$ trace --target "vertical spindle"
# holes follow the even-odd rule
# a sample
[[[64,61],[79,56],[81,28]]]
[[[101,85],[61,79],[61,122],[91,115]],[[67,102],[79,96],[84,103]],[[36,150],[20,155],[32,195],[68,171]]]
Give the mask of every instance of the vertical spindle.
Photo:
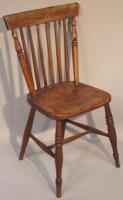
[[[50,72],[51,84],[54,84],[55,80],[54,82],[54,77],[53,62],[52,56],[51,45],[50,30],[50,23],[46,23],[45,26],[46,33],[47,45],[48,54],[49,68]]]
[[[39,44],[39,50],[41,63],[43,78],[44,82],[44,86],[47,86],[47,80],[45,66],[44,56],[43,52],[42,41],[41,37],[40,26],[38,25],[36,25],[37,29],[38,40]]]

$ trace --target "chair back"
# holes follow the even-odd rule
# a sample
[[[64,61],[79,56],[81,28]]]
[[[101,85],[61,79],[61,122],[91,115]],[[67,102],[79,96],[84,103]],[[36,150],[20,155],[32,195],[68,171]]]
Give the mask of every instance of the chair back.
[[[75,84],[78,84],[79,80],[78,52],[77,36],[76,25],[76,21],[75,17],[79,15],[79,3],[74,3],[70,4],[63,5],[50,7],[13,14],[4,16],[4,18],[7,28],[11,30],[15,45],[15,47],[20,63],[29,91],[33,97],[35,94],[35,90],[36,90],[42,87],[47,87],[48,85],[52,85],[58,82],[60,83],[64,81],[70,81],[70,55],[72,55],[72,59],[73,73]],[[54,63],[55,63],[53,54],[55,51],[56,67]],[[42,34],[44,29],[45,30],[44,35],[45,33],[45,40]],[[58,80],[55,76],[55,70],[56,68]],[[52,38],[51,32],[54,36],[54,41]],[[35,42],[35,34],[37,38],[37,42]],[[48,66],[46,65],[46,61],[48,61]],[[63,71],[65,71],[65,77],[63,72]],[[63,37],[63,43],[61,38]],[[62,69],[64,64],[64,70]],[[69,32],[69,37],[67,36]]]

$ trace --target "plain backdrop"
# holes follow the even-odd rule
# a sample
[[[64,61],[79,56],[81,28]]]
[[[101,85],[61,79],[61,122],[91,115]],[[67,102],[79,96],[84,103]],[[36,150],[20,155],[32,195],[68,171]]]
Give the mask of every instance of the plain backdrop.
[[[43,199],[50,199],[50,194],[54,200],[54,192],[52,196],[52,188],[48,189],[49,185],[47,181],[52,178],[48,175],[54,173],[53,163],[49,162],[47,156],[42,155],[42,161],[37,157],[35,157],[35,151],[40,154],[39,148],[34,151],[35,147],[34,144],[30,145],[28,149],[28,155],[29,157],[24,164],[17,161],[17,156],[19,152],[20,144],[29,110],[29,107],[26,103],[26,96],[27,90],[26,85],[21,73],[10,32],[7,31],[2,17],[7,14],[39,8],[67,3],[76,2],[71,0],[63,0],[59,1],[55,0],[10,0],[0,0],[0,150],[0,162],[2,167],[0,171],[2,178],[0,183],[2,188],[2,199],[6,200],[9,199],[21,199],[41,199],[41,191],[45,191],[47,198],[42,198]],[[123,134],[122,136],[123,130],[123,0],[79,0],[80,6],[80,15],[78,18],[78,32],[79,50],[80,78],[81,82],[86,83],[107,91],[112,94],[112,101],[111,106],[113,114],[118,137],[118,144],[121,157],[121,164],[123,160]],[[94,163],[100,160],[101,166],[106,164],[107,161],[109,165],[104,167],[105,177],[106,177],[112,166],[112,162],[108,162],[108,159],[101,161],[101,154],[108,154],[105,148],[111,146],[105,141],[106,147],[102,146],[98,138],[94,139],[92,137],[92,141],[87,139],[86,144],[83,144],[82,153],[83,162],[87,163],[86,168],[91,175],[90,180],[86,171],[82,172],[89,178],[83,181],[83,176],[79,180],[80,174],[73,178],[69,187],[67,185],[70,181],[66,180],[66,187],[65,191],[69,191],[66,195],[67,199],[71,197],[69,192],[73,190],[73,197],[77,199],[101,199],[97,191],[97,196],[93,194],[92,189],[97,182],[102,179],[97,167],[97,180],[94,175],[95,171],[89,171],[89,168],[92,163],[91,170],[95,168]],[[33,130],[34,132],[48,142],[54,139],[55,122],[46,118],[42,114],[37,113]],[[123,173],[121,169],[119,175],[115,175],[115,179],[118,183],[115,185],[112,184],[113,173],[115,173],[115,168],[113,168],[112,174],[109,175],[109,185],[102,181],[99,191],[103,200],[106,194],[108,199],[122,199],[122,195],[119,187],[123,181]],[[78,120],[88,122],[99,128],[105,129],[104,109],[102,108],[89,114],[79,117]],[[69,149],[65,149],[68,160],[72,162],[71,174],[76,173],[77,168],[73,163],[77,164],[77,160],[81,158],[79,148],[76,160],[72,159],[69,153]],[[106,193],[107,190],[101,191],[101,188],[107,187],[112,183],[111,187],[117,189],[112,189],[114,193]],[[101,147],[103,153],[92,158],[96,151],[98,152]],[[65,174],[67,174],[71,165],[67,161]],[[97,148],[93,151],[90,147],[92,143],[97,145]],[[88,186],[87,180],[92,181],[92,185],[89,185],[89,189],[85,188]],[[77,148],[74,142],[74,158],[76,154]],[[28,186],[34,188],[29,191],[25,189],[23,189]],[[42,189],[40,188],[42,181],[47,182],[42,187]],[[110,152],[109,160],[111,161],[112,157],[112,153]],[[81,194],[82,190],[80,186],[82,180],[83,194]],[[51,171],[47,168],[51,165]],[[23,171],[23,175],[17,175]],[[19,193],[19,187],[23,190]],[[87,197],[87,191],[91,191]],[[47,163],[47,167],[42,163]],[[74,195],[76,193],[80,194],[78,196]],[[27,180],[24,175],[25,173],[27,176]],[[30,165],[31,169],[26,166]],[[85,170],[84,166],[81,170]],[[36,194],[38,198],[34,198]],[[8,191],[7,194],[4,190]],[[19,196],[15,193],[18,192]],[[49,197],[47,196],[49,191]],[[98,141],[100,145],[98,146]]]

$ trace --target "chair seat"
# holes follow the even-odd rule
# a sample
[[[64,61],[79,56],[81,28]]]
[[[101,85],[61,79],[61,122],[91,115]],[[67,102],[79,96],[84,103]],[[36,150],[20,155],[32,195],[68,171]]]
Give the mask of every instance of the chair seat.
[[[102,106],[107,103],[111,100],[111,98],[110,94],[106,92],[96,88],[80,83],[77,85],[74,84],[74,82],[62,82],[64,83],[59,83],[55,84],[52,86],[41,88],[40,90],[36,91],[36,95],[35,97],[31,97],[29,93],[28,98],[28,103],[47,116],[52,118],[55,119],[63,119],[77,115],[86,112],[90,111]]]

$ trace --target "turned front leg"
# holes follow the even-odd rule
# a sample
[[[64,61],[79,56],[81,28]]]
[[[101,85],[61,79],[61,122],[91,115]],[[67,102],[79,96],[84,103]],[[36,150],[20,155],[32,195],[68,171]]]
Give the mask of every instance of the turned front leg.
[[[106,120],[108,128],[109,138],[112,146],[114,159],[116,164],[116,167],[120,167],[119,158],[119,156],[117,146],[117,139],[116,130],[115,130],[113,118],[109,104],[106,104],[105,106]]]
[[[56,173],[56,195],[57,197],[61,197],[62,181],[62,171],[63,155],[62,145],[63,143],[63,121],[59,120],[57,120],[56,123],[56,131],[55,142],[56,148],[55,157]]]

